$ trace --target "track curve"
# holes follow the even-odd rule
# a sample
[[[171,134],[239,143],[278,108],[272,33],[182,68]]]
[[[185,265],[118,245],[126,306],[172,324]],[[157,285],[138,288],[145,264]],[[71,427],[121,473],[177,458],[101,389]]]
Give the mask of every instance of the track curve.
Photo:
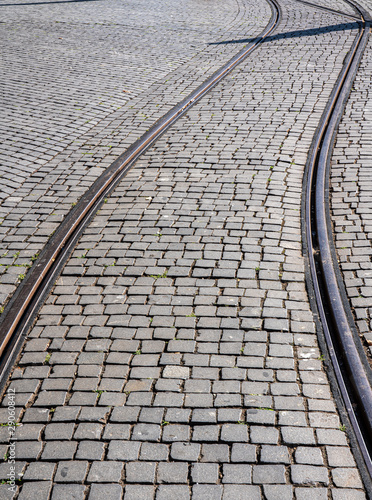
[[[307,174],[304,179],[305,197],[303,201],[304,221],[304,245],[308,257],[311,276],[308,283],[314,290],[316,302],[330,359],[333,366],[339,388],[370,478],[372,478],[372,384],[372,373],[363,352],[363,348],[357,334],[350,306],[343,291],[344,287],[334,248],[329,206],[329,174],[331,157],[333,150],[335,135],[362,56],[368,40],[371,23],[371,19],[368,13],[356,3],[347,1],[360,13],[362,21],[360,31],[346,59],[327,106],[323,114],[312,143],[311,153],[307,163]]]
[[[276,0],[267,0],[272,10],[272,14],[269,23],[259,36],[252,41],[227,63],[223,66],[184,99],[163,116],[105,171],[82,197],[53,235],[13,297],[6,307],[1,317],[0,328],[0,379],[3,380],[11,365],[22,339],[41,305],[42,300],[72,250],[83,230],[97,211],[107,195],[125,175],[137,159],[177,120],[217,84],[262,43],[265,38],[274,30],[280,19],[280,8]]]
[[[75,244],[81,233],[104,200],[105,196],[113,189],[143,152],[169,127],[253,50],[274,28],[279,18],[279,10],[276,3],[271,3],[273,11],[271,23],[256,41],[240,53],[202,86],[168,113],[123,155],[116,161],[94,186],[94,191],[84,196],[53,237],[48,247],[30,273],[22,288],[9,306],[0,328],[2,335],[3,368],[4,372],[10,364],[25,331],[36,313],[40,303]],[[365,28],[360,34],[344,64],[344,70],[338,81],[339,90],[332,93],[333,103],[327,107],[323,125],[314,139],[313,153],[314,165],[319,165],[321,157],[326,169],[329,164],[329,154],[321,155],[325,144],[330,144],[338,122],[337,107],[340,102],[340,113],[342,113],[342,104],[347,97],[349,83],[358,64],[358,54],[362,49],[363,41],[368,34]],[[321,222],[322,210],[327,217],[327,205],[324,196],[327,191],[326,170],[323,171],[323,179],[320,174],[316,182],[319,193],[318,205],[324,208],[315,211],[320,213],[315,222],[316,229],[320,235],[322,224],[328,231],[330,226]],[[332,249],[319,249],[321,269],[323,272],[332,257]],[[311,224],[308,236],[312,245],[314,240],[311,235],[315,228]],[[317,247],[308,245],[311,253],[319,251]],[[313,170],[307,177],[312,181],[315,175]],[[313,209],[311,204],[306,207],[310,215]],[[325,241],[329,239],[329,233],[323,233]],[[311,202],[312,188],[308,187]],[[368,457],[364,456],[368,467]],[[369,21],[364,25],[369,27]]]

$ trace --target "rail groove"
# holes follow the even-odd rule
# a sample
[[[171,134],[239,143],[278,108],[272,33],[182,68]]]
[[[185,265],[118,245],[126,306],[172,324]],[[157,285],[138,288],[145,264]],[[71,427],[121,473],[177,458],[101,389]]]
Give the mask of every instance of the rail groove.
[[[107,195],[125,175],[140,156],[175,122],[261,44],[264,39],[274,30],[280,20],[280,9],[276,0],[267,0],[271,8],[271,19],[261,34],[240,51],[229,61],[154,124],[147,132],[135,142],[116,160],[105,171],[82,197],[59,227],[46,246],[9,303],[1,317],[0,328],[0,386],[4,383],[3,379],[9,370],[27,330],[41,305],[41,301],[51,286],[63,264],[69,255],[83,230],[92,218]]]
[[[357,333],[349,303],[346,296],[333,242],[329,205],[329,172],[335,137],[359,64],[368,40],[372,20],[367,12],[355,2],[348,1],[359,13],[362,21],[359,33],[345,61],[313,139],[311,150],[307,163],[307,174],[304,179],[304,188],[305,196],[303,200],[304,228],[304,248],[308,256],[310,271],[309,284],[313,289],[318,310],[329,355],[348,416],[350,420],[370,482],[372,478],[372,374]]]

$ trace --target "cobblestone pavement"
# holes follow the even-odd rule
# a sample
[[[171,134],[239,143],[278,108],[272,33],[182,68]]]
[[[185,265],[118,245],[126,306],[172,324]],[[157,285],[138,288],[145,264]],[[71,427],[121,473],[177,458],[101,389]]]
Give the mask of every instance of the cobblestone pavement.
[[[340,2],[336,0],[327,1],[326,3],[321,0],[306,0],[315,5],[317,5],[325,7],[339,11],[350,15],[355,17],[356,13],[355,9],[345,1],[341,2]]]
[[[268,3],[243,0],[227,0],[215,7],[211,18],[209,3],[189,1],[181,3],[171,0],[164,2],[126,2],[111,0],[79,2],[44,2],[27,6],[1,4],[3,44],[7,49],[2,56],[4,68],[2,82],[4,89],[2,131],[4,150],[0,156],[2,164],[2,182],[0,190],[0,263],[1,283],[0,304],[5,304],[50,236],[78,199],[113,160],[158,118],[242,48],[241,44],[212,45],[228,36],[238,39],[256,36],[271,18]]]
[[[366,51],[342,120],[338,131],[331,171],[332,202],[331,206],[334,226],[335,243],[347,293],[354,312],[357,326],[371,359],[372,351],[372,206],[371,198],[372,188],[372,89],[370,78],[366,75],[371,74],[372,66],[372,44],[370,40]]]
[[[357,3],[361,6],[368,12],[371,17],[372,14],[372,7],[371,0],[361,0]]]
[[[13,400],[20,425],[15,430],[16,473],[23,474],[14,496],[7,484],[0,485],[0,498],[34,499],[168,499],[176,495],[181,500],[309,499],[358,500],[366,497],[345,430],[336,410],[316,336],[305,285],[300,226],[301,183],[308,150],[321,113],[357,31],[355,22],[288,0],[281,0],[283,15],[277,32],[174,126],[140,160],[112,194],[82,236],[72,258],[65,267],[32,330],[14,370],[0,409],[0,421],[6,423]],[[9,427],[0,426],[0,453],[12,457],[13,449],[8,446]],[[0,465],[2,478],[9,472],[9,461]]]

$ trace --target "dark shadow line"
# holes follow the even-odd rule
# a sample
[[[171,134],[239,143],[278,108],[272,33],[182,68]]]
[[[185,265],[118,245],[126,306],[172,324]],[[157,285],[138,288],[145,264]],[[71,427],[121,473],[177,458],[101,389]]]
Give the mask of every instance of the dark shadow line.
[[[20,6],[24,6],[45,5],[53,4],[72,3],[88,2],[95,1],[102,1],[100,0],[62,0],[58,1],[52,1],[48,2],[46,1],[40,2],[20,3],[4,4],[0,4],[0,7]]]
[[[327,27],[315,28],[303,30],[298,30],[266,37],[262,42],[263,43],[284,39],[295,38],[307,36],[314,36],[327,33],[338,31],[344,31],[358,28],[363,24],[360,22],[354,22],[350,23],[346,23],[328,26]],[[256,38],[246,38],[248,39],[232,40],[209,43],[209,45],[216,45],[238,43],[250,43],[258,39]]]

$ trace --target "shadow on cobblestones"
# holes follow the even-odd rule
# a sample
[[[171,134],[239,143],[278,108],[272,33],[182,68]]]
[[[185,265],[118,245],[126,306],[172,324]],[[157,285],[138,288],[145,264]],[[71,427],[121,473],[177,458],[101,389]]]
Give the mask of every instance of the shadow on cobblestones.
[[[312,29],[291,31],[289,32],[266,37],[262,43],[266,43],[283,39],[318,35],[337,31],[341,31],[357,29],[360,25],[360,22],[353,22],[351,23],[345,23]],[[255,38],[245,38],[247,39],[235,40],[230,40],[212,43],[208,45],[217,45],[239,43],[250,43],[257,39]]]

